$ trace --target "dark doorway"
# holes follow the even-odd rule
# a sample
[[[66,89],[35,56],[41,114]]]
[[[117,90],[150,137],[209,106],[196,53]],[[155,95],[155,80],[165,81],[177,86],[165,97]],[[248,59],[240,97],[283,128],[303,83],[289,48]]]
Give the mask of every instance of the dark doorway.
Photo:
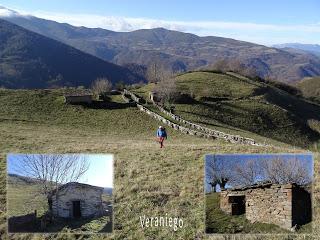
[[[231,214],[234,215],[241,215],[245,213],[245,196],[229,196],[229,202],[231,205]]]
[[[52,211],[52,199],[50,198],[49,197],[48,202],[49,210]]]
[[[80,201],[75,201],[71,202],[73,203],[73,217],[76,218],[80,218],[81,216],[81,214]]]
[[[308,191],[302,187],[296,186],[293,188],[292,199],[292,225],[303,225],[308,223],[312,221],[312,208],[311,193],[310,195],[311,190]]]

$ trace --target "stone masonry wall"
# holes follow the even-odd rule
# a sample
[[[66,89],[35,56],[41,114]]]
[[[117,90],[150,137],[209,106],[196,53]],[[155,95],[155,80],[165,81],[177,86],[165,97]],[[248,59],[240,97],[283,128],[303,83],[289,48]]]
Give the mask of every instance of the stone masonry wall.
[[[168,126],[185,134],[192,135],[204,138],[215,139],[216,137],[212,135],[208,134],[207,134],[193,130],[190,129],[174,123],[158,114],[141,105],[142,104],[137,104],[138,109],[143,112],[144,112],[159,121],[160,121]]]
[[[267,188],[247,190],[246,199],[246,218],[251,222],[255,222],[272,223],[288,229],[292,228],[292,184],[286,185],[273,185],[269,188]]]
[[[155,105],[159,110],[160,111],[168,116],[173,119],[180,122],[193,129],[199,130],[207,134],[213,135],[217,138],[225,139],[226,141],[234,143],[239,143],[253,145],[262,145],[257,143],[256,143],[254,139],[249,138],[245,138],[241,136],[237,135],[226,134],[226,133],[208,128],[202,126],[183,119],[179,116],[169,112],[162,107],[156,104]]]
[[[223,139],[229,142],[233,143],[246,144],[260,146],[267,146],[266,144],[262,144],[256,143],[254,139],[242,137],[243,136],[227,134],[220,131],[215,130],[208,128],[202,126],[183,119],[179,116],[169,112],[162,107],[158,105],[154,100],[153,102],[154,96],[150,93],[150,98],[155,106],[163,113],[170,117],[170,118],[174,120],[182,123],[188,127],[182,127],[181,125],[175,124],[163,117],[140,105],[138,104],[142,102],[141,98],[139,98],[133,93],[127,90],[124,90],[124,94],[130,95],[135,102],[137,102],[137,105],[140,110],[143,111],[168,125],[173,128],[187,134],[194,135],[206,138],[211,138],[213,139],[218,138]]]
[[[143,99],[138,97],[133,93],[126,89],[123,89],[123,93],[125,93],[122,95],[126,94],[124,95],[129,95],[132,99],[134,101],[137,103],[144,103],[144,100]]]
[[[81,213],[82,217],[86,217],[97,216],[101,214],[103,210],[102,207],[102,200],[101,196],[102,192],[102,189],[86,188],[79,186],[71,186],[60,191],[59,191],[57,196],[53,197],[52,206],[52,210],[54,215],[66,218],[70,218],[73,217],[73,208],[72,201],[80,201],[80,205]]]
[[[249,188],[245,190],[236,190],[238,191],[230,190],[222,191],[220,197],[221,195],[220,204],[220,208],[227,213],[231,213],[231,207],[228,201],[228,196],[245,195],[245,208],[246,206],[245,214],[246,218],[252,223],[257,222],[275,224],[283,228],[290,229],[292,226],[292,194],[293,184],[277,185],[273,184],[273,185],[266,187]]]
[[[221,191],[220,194],[220,209],[226,213],[231,214],[232,210],[231,212],[231,204],[229,204],[228,197],[228,195],[230,195],[229,191]],[[242,195],[245,193],[241,192],[240,195]],[[234,193],[233,194],[234,196]]]

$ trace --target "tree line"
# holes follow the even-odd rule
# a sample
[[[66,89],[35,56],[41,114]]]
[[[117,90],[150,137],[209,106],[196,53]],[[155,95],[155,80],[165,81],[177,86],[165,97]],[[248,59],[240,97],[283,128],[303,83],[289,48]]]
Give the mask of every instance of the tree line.
[[[211,191],[216,192],[218,186],[223,190],[228,185],[229,187],[248,186],[259,183],[266,183],[280,184],[295,183],[299,185],[306,185],[312,183],[312,176],[307,167],[303,165],[303,162],[296,157],[286,159],[279,157],[264,159],[252,159],[244,161],[240,160],[220,159],[215,156],[206,159],[205,164],[205,178],[206,184],[210,185]]]

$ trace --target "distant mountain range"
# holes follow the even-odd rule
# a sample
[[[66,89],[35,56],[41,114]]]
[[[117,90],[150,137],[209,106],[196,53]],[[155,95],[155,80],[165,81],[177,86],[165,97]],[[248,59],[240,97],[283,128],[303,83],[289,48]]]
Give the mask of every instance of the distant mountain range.
[[[114,83],[121,81],[128,83],[134,83],[142,80],[126,68],[105,61],[101,59],[83,52],[75,48],[60,42],[30,31],[18,26],[4,20],[0,19],[0,86],[8,88],[44,88],[70,86],[82,86],[89,87],[96,78],[101,77],[105,77]]]
[[[283,43],[285,44],[281,44],[273,45],[273,47],[282,49],[286,49],[288,48],[300,50],[308,52],[314,54],[318,56],[320,56],[320,45],[318,44],[310,44],[292,43]]]
[[[162,28],[150,29],[144,29],[131,32],[116,32],[98,28],[77,27],[64,23],[60,23],[31,16],[24,16],[11,10],[11,13],[1,17],[9,21],[27,29],[62,42],[90,54],[113,63],[125,66],[128,64],[149,65],[155,62],[175,71],[183,71],[206,67],[210,66],[218,60],[225,59],[237,59],[249,66],[255,68],[261,77],[270,77],[277,80],[289,83],[297,82],[305,77],[310,77],[320,75],[320,58],[314,55],[304,51],[292,51],[284,50],[232,39],[219,37],[200,37],[193,34],[167,30]]]
[[[8,183],[13,184],[37,184],[41,181],[34,178],[24,176],[16,174],[9,173],[8,176]],[[103,190],[104,193],[107,194],[112,195],[113,189],[113,188],[108,187],[104,187]],[[60,187],[60,184],[59,185]]]

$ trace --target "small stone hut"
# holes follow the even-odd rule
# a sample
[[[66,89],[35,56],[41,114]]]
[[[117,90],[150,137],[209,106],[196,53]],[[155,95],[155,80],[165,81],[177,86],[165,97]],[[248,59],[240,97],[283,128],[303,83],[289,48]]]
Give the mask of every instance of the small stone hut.
[[[53,216],[61,217],[66,218],[95,217],[103,215],[103,203],[102,198],[103,188],[86,184],[75,182],[70,182],[61,186],[57,189],[53,191],[48,199],[49,207],[52,212]]]
[[[86,104],[90,104],[92,103],[93,95],[91,94],[73,94],[71,95],[66,95],[64,96],[65,100],[65,103],[72,104],[81,104],[85,103]]]
[[[258,222],[274,224],[286,229],[289,229],[296,225],[302,225],[310,222],[312,217],[311,202],[311,196],[309,191],[302,187],[295,184],[288,184],[282,185],[276,184],[267,183],[263,184],[257,184],[245,187],[222,190],[220,194],[220,208],[225,212],[232,215],[238,215],[245,214],[245,216],[251,223]]]

